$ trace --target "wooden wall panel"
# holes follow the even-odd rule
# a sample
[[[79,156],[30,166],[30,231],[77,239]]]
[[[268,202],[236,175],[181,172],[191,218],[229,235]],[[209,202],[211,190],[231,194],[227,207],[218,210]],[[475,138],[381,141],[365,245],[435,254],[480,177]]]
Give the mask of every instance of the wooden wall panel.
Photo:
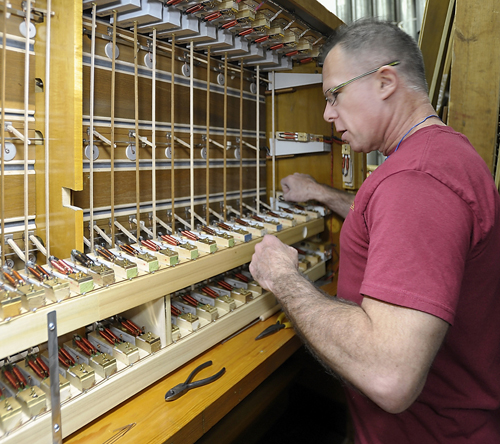
[[[135,137],[129,137],[129,131],[135,131],[135,114],[133,49],[130,41],[124,40],[124,36],[132,37],[132,33],[119,29],[117,46],[120,52],[116,64],[115,129],[115,207],[126,208],[135,216],[136,200],[136,180],[135,163],[126,158],[125,151],[128,144],[135,144]],[[156,98],[156,198],[161,218],[171,199],[171,163],[164,151],[171,142],[169,138],[171,125],[171,57],[168,43],[157,41]],[[107,27],[103,22],[97,26],[94,107],[94,128],[105,137],[111,140],[111,60],[105,55],[104,48],[108,41],[99,35],[107,35]],[[234,149],[240,145],[235,142],[240,130],[240,75],[229,63],[227,79],[227,141],[232,143],[233,148],[226,151],[227,158],[226,191],[233,194],[231,205],[236,206],[235,196],[239,196],[240,171],[239,162],[235,157]],[[194,78],[194,123],[195,163],[194,195],[206,196],[206,162],[201,155],[201,148],[207,144],[202,138],[206,135],[206,65],[195,59]],[[180,47],[176,47],[175,78],[175,136],[185,142],[190,143],[189,79],[182,74],[185,51]],[[111,178],[109,161],[111,148],[94,136],[94,144],[99,148],[100,154],[94,165],[94,196],[93,206],[101,212],[93,217],[100,219],[112,203],[109,193]],[[152,74],[143,61],[148,51],[140,49],[138,54],[139,134],[152,141]],[[223,65],[220,60],[211,59],[210,138],[223,145],[224,115],[224,87],[217,83],[217,76]],[[177,202],[189,202],[190,194],[189,161],[190,149],[175,141],[175,198]],[[250,84],[254,81],[251,72],[244,70],[243,137],[246,142],[256,146],[256,96],[250,93]],[[86,34],[83,39],[83,112],[82,151],[89,142],[88,130],[90,119],[90,37]],[[143,212],[151,204],[152,194],[151,166],[152,148],[141,144],[139,148],[140,168],[139,190]],[[223,150],[211,144],[210,195],[220,195],[223,191]],[[247,194],[255,193],[256,181],[255,151],[244,146],[243,188]],[[73,203],[88,215],[90,206],[90,182],[89,161],[84,157],[83,190],[73,192]],[[265,103],[260,102],[260,130],[264,133],[266,121]],[[260,187],[265,188],[265,167],[260,167]],[[146,37],[139,36],[139,44],[146,48]],[[83,18],[84,28],[91,29],[87,18]],[[97,223],[106,227],[109,221],[102,219]],[[221,212],[219,204],[215,201],[214,210]],[[264,148],[267,142],[262,138],[259,145]],[[253,203],[253,197],[245,197],[248,203]],[[261,150],[261,159],[265,157],[265,149]],[[194,53],[197,59],[205,57],[200,54]],[[186,216],[181,208],[181,218]],[[121,211],[119,218],[124,218]]]
[[[448,123],[456,130],[466,135],[493,172],[495,149],[498,131],[498,122],[500,99],[500,54],[497,49],[500,38],[500,3],[496,0],[457,0],[449,106],[449,118]]]

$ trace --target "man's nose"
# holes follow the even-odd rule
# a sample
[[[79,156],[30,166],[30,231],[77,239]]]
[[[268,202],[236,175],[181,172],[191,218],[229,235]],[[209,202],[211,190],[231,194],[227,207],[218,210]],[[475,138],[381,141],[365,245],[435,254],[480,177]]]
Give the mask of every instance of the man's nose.
[[[338,114],[335,106],[331,106],[330,104],[326,103],[324,112],[323,116],[324,120],[331,123],[335,121],[335,120],[338,116]]]

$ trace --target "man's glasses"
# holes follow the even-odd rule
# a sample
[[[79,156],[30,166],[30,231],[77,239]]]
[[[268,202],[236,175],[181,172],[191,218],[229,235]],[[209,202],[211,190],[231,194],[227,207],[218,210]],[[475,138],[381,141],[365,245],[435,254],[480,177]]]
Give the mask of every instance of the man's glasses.
[[[332,107],[335,103],[338,95],[338,91],[347,85],[357,80],[374,73],[380,69],[385,66],[395,66],[400,64],[400,61],[393,61],[393,62],[385,64],[377,68],[360,75],[339,85],[329,89],[325,91],[325,99]]]

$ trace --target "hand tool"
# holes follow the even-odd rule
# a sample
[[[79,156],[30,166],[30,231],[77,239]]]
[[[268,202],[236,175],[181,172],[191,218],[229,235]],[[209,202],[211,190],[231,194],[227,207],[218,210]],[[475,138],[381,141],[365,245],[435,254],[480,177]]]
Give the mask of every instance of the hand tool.
[[[287,320],[285,313],[280,313],[280,315],[278,316],[276,324],[274,324],[268,327],[254,339],[258,340],[268,336],[277,332],[282,329],[289,328],[293,327],[292,326],[291,322]]]
[[[194,369],[185,382],[177,385],[168,391],[165,395],[165,401],[172,401],[178,399],[191,389],[205,385],[206,385],[220,378],[225,372],[225,368],[223,368],[217,373],[212,376],[197,381],[191,382],[195,375],[208,366],[212,365],[212,361],[207,361]]]

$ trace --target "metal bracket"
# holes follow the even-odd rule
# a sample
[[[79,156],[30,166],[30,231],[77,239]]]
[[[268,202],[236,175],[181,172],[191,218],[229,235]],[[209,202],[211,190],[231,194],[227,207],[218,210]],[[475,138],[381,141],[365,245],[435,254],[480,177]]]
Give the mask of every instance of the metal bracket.
[[[55,309],[47,314],[48,332],[49,369],[49,372],[52,376],[50,380],[51,400],[52,422],[52,435],[54,444],[62,444],[61,410],[60,397],[58,358],[57,325],[57,317]]]

